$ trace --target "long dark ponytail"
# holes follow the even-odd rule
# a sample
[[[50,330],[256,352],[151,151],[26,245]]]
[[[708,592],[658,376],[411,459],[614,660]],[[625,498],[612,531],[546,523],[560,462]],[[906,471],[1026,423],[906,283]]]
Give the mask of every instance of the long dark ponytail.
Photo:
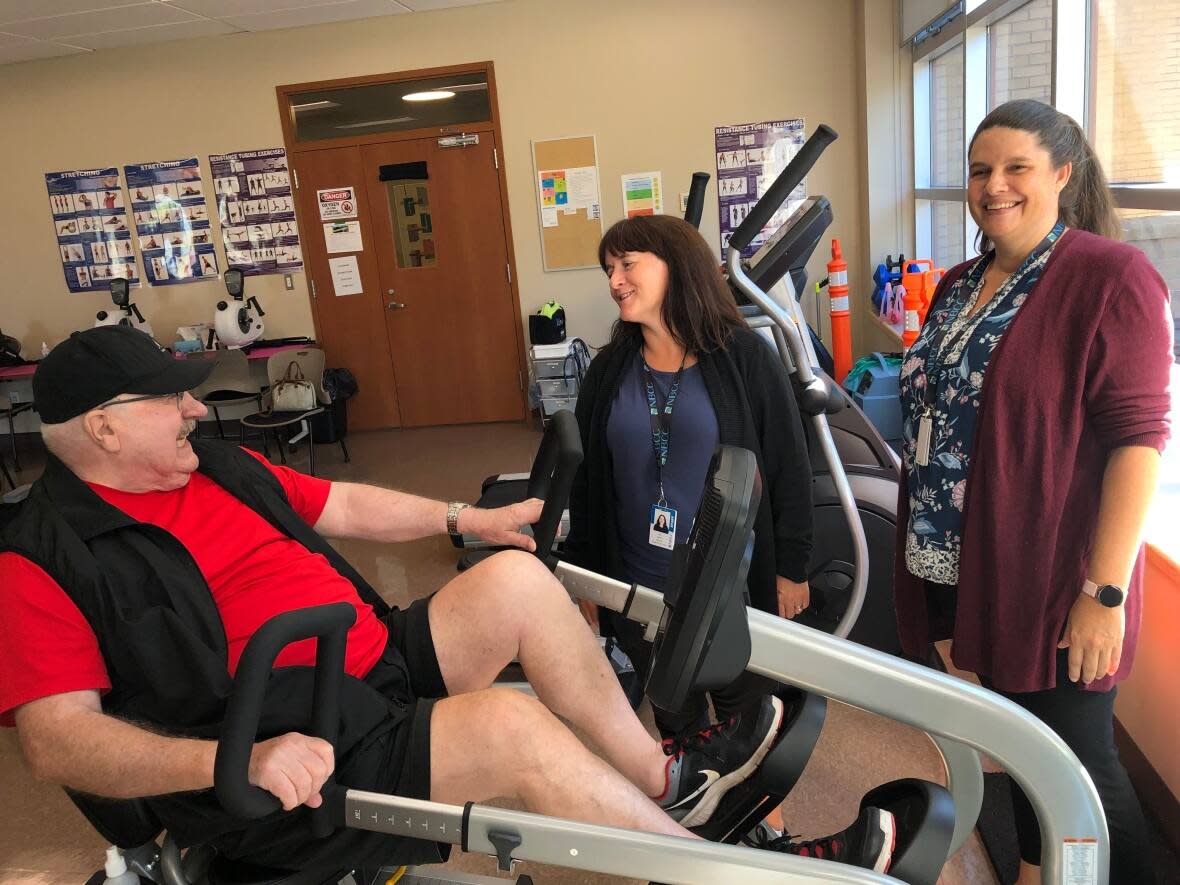
[[[1098,158],[1080,126],[1073,118],[1040,101],[1022,99],[1008,102],[991,111],[979,125],[972,138],[968,153],[980,133],[991,128],[1002,127],[1032,133],[1049,153],[1053,167],[1058,169],[1067,163],[1073,164],[1070,180],[1059,196],[1059,216],[1068,226],[1084,230],[1113,239],[1121,239],[1121,229],[1107,181]],[[980,231],[977,238],[977,246],[981,254],[991,248],[991,241]]]

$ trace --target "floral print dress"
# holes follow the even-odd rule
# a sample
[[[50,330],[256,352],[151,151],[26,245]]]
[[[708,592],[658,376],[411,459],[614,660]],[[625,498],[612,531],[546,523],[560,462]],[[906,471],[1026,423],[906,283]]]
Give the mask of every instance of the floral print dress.
[[[957,585],[963,518],[972,449],[987,367],[1003,334],[1039,278],[1066,226],[1060,221],[982,308],[972,313],[995,252],[980,256],[930,312],[917,339],[906,354],[899,377],[903,422],[902,459],[910,502],[910,520],[906,534],[905,559],[907,568],[914,576],[945,585]],[[927,463],[919,464],[917,454],[920,423],[925,414],[931,423]]]

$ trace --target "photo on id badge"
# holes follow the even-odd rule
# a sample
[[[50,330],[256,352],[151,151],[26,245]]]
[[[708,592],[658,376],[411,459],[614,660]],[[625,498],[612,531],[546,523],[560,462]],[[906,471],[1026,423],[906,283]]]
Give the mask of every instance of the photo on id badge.
[[[652,505],[649,523],[649,543],[655,546],[670,550],[674,548],[676,533],[676,510],[666,506],[657,505]]]

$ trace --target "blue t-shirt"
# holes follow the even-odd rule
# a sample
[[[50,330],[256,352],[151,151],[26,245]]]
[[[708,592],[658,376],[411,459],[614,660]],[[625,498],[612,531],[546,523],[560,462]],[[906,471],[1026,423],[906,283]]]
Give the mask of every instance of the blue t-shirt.
[[[607,426],[607,442],[612,460],[621,558],[630,581],[662,591],[671,562],[672,551],[649,544],[651,509],[659,497],[655,454],[653,449],[649,407],[641,356],[633,356],[622,375],[618,394],[612,405]],[[707,469],[719,441],[719,427],[698,363],[683,371],[672,415],[664,417],[670,426],[668,460],[662,470],[664,493],[669,507],[676,509],[676,543],[686,542],[702,495]],[[661,413],[676,372],[651,371]]]

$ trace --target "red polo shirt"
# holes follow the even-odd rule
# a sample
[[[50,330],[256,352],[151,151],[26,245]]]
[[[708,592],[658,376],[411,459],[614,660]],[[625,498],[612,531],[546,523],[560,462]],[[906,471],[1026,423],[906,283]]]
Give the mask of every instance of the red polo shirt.
[[[208,584],[224,626],[228,644],[228,669],[232,673],[252,633],[275,614],[306,606],[345,601],[357,608],[358,618],[349,635],[345,668],[353,676],[364,676],[381,655],[387,640],[387,629],[346,579],[339,575],[322,555],[311,553],[200,472],[193,474],[184,488],[165,492],[132,493],[88,483],[96,495],[138,521],[155,525],[175,536],[189,551]],[[16,553],[1,553],[0,558],[0,690],[0,726],[13,726],[15,708],[38,698],[71,691],[110,689],[110,682],[94,632],[70,597],[38,566]],[[312,526],[320,518],[332,483],[272,465],[259,457],[278,479],[295,511]],[[282,666],[313,665],[316,644],[309,640],[285,648],[275,664]]]

